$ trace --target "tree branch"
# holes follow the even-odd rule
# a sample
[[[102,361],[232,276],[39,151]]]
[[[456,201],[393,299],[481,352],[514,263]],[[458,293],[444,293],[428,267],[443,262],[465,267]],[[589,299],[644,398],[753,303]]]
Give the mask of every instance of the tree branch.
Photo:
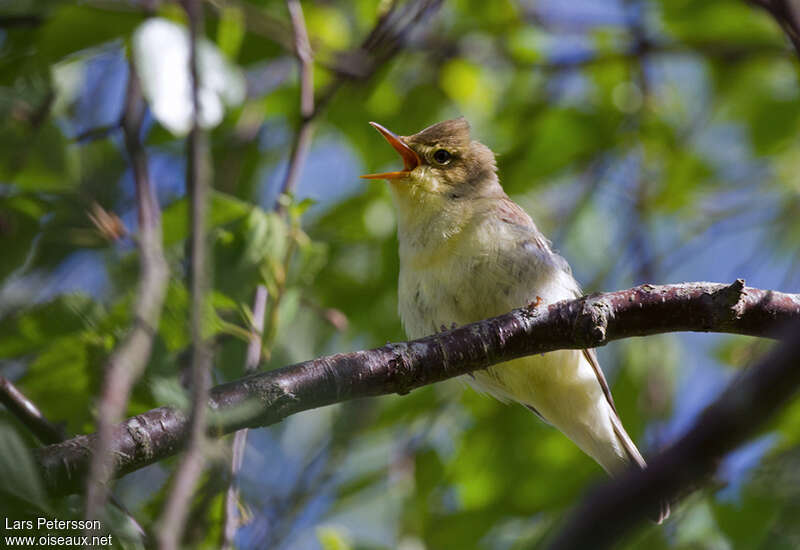
[[[733,333],[774,338],[780,325],[800,320],[800,296],[746,287],[741,279],[729,285],[714,283],[687,283],[657,286],[645,285],[622,291],[590,296],[540,307],[531,306],[436,335],[404,343],[389,344],[376,349],[329,356],[262,373],[213,388],[209,397],[213,434],[220,435],[244,428],[271,425],[297,412],[358,398],[396,393],[404,394],[416,388],[519,357],[562,349],[581,349],[601,346],[621,338],[684,331]],[[189,429],[185,413],[164,406],[132,418],[115,427],[112,449],[118,457],[119,474],[125,474],[179,452],[187,441]],[[77,491],[84,477],[95,435],[83,435],[36,451],[45,486],[54,494]]]
[[[187,140],[187,159],[186,188],[191,200],[191,236],[190,247],[192,374],[191,392],[192,398],[188,430],[189,446],[175,473],[173,483],[160,520],[157,535],[160,550],[171,550],[179,548],[194,488],[205,467],[207,409],[212,361],[212,351],[207,328],[210,283],[209,270],[210,264],[207,225],[209,197],[211,188],[211,168],[207,137],[199,122],[200,101],[199,97],[200,77],[197,44],[203,28],[203,5],[201,0],[185,0],[184,6],[189,22],[189,67],[193,113],[193,124]]]
[[[230,481],[226,493],[225,506],[223,511],[222,548],[227,549],[234,548],[234,538],[240,522],[238,510],[239,496],[237,477],[243,461],[248,432],[246,428],[236,432],[231,448],[232,454],[230,468]],[[253,316],[254,323],[248,345],[245,366],[245,374],[251,374],[257,371],[261,355],[263,333],[268,292],[264,285],[258,285],[254,299]]]
[[[800,384],[800,370],[797,365],[800,354],[800,324],[794,324],[792,332],[786,332],[784,343],[755,366],[744,371],[713,404],[709,406],[697,420],[691,430],[668,449],[650,461],[648,468],[630,472],[605,484],[586,498],[567,521],[549,547],[550,550],[565,550],[577,548],[606,548],[647,517],[647,511],[655,509],[663,499],[675,499],[688,488],[702,482],[714,473],[721,459],[751,437],[788,401],[795,395]]]
[[[300,77],[300,103],[301,123],[292,146],[287,172],[281,187],[280,194],[291,193],[298,183],[310,146],[313,130],[313,121],[315,117],[314,100],[313,67],[313,57],[302,10],[299,0],[287,0],[287,4],[293,29],[295,44],[295,53],[299,61]]]
[[[20,420],[31,433],[41,442],[45,444],[57,443],[64,440],[65,436],[63,430],[48,420],[36,405],[27,397],[5,376],[0,376],[0,401],[10,413]]]
[[[0,376],[0,402],[31,431],[40,442],[47,444],[57,443],[66,439],[64,429],[47,419],[38,407],[9,380],[4,376]],[[122,503],[116,500],[112,494],[110,500],[127,518],[133,528],[146,541],[148,536],[144,529]]]
[[[169,274],[168,266],[163,252],[161,223],[159,207],[151,185],[146,154],[140,139],[140,132],[145,109],[138,78],[131,64],[122,124],[126,146],[132,167],[138,211],[139,236],[140,280],[136,295],[133,326],[125,339],[109,358],[97,413],[98,436],[93,442],[95,452],[93,456],[88,480],[85,516],[89,519],[97,519],[107,499],[107,483],[114,475],[116,465],[115,454],[111,451],[113,426],[120,420],[125,412],[132,387],[145,368],[151,352],[153,336],[158,326],[166,291]]]

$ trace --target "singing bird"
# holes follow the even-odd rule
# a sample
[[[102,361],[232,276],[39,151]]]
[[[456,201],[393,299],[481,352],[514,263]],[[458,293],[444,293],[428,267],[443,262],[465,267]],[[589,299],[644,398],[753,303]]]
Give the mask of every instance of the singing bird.
[[[465,324],[498,315],[538,300],[545,304],[581,296],[581,291],[566,260],[555,252],[528,214],[508,197],[499,183],[494,154],[486,145],[471,139],[469,123],[463,117],[435,124],[413,135],[399,136],[377,123],[370,122],[401,156],[405,167],[399,171],[361,176],[366,179],[388,179],[397,210],[400,269],[399,278],[399,312],[408,338],[417,338],[434,333],[444,326]],[[623,426],[594,350],[563,350],[518,359],[473,372],[466,380],[470,385],[505,402],[517,401],[566,435],[610,475],[617,475],[631,466],[645,468],[644,459]],[[653,515],[658,524],[668,516],[670,509],[665,501]]]

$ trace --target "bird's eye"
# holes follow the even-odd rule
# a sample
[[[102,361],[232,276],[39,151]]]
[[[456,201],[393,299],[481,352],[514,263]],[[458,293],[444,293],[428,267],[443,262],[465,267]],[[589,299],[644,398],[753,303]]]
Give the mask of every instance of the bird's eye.
[[[433,159],[437,164],[444,165],[448,164],[451,160],[452,156],[447,150],[443,149],[437,149],[433,155]]]

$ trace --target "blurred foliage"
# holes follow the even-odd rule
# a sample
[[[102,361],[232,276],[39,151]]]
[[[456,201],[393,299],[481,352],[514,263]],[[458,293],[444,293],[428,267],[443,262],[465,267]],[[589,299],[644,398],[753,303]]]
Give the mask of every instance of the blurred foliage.
[[[255,285],[269,289],[262,369],[405,338],[396,313],[397,246],[391,197],[383,184],[357,184],[355,176],[398,164],[396,156],[366,123],[374,119],[404,135],[459,113],[471,120],[474,135],[497,152],[502,183],[570,260],[588,290],[610,290],[638,283],[746,278],[751,285],[797,292],[800,288],[800,171],[800,92],[797,60],[773,19],[738,0],[447,1],[415,22],[397,56],[366,79],[359,45],[394,2],[374,0],[302,3],[314,53],[316,93],[323,96],[341,72],[356,75],[333,95],[315,121],[315,140],[294,198],[280,197],[289,216],[273,211],[299,115],[299,88],[285,3],[266,0],[207,2],[205,32],[212,53],[246,78],[246,98],[231,103],[211,135],[215,190],[210,213],[215,264],[214,319],[217,383],[242,376]],[[47,416],[73,434],[91,431],[104,362],[128,330],[138,270],[136,208],[128,157],[119,127],[134,34],[151,16],[186,23],[178,4],[46,1],[7,2],[0,10],[0,331],[0,373],[14,380]],[[505,406],[449,381],[411,394],[351,403],[298,415],[275,427],[252,432],[241,478],[244,517],[237,541],[241,548],[324,549],[521,549],[542,543],[602,472],[571,443],[518,406]],[[770,427],[769,437],[726,460],[713,487],[687,497],[663,527],[643,526],[619,547],[657,549],[798,548],[800,404],[794,402]],[[639,446],[653,453],[679,435],[732,374],[762,354],[767,345],[749,338],[667,336],[622,342],[600,352],[624,421]],[[130,415],[163,404],[185,404],[184,374],[189,296],[185,281],[188,208],[183,188],[185,145],[149,111],[142,136],[163,215],[164,240],[172,277],[150,364],[129,402]],[[31,468],[29,448],[39,443],[4,409],[0,413],[0,516],[80,517],[79,499],[47,501]],[[218,546],[227,455],[220,449],[193,503],[187,545],[211,548]],[[155,527],[173,459],[121,479],[116,494],[148,530]],[[89,219],[95,204],[120,219],[127,233],[108,238]],[[119,513],[107,522],[126,548],[140,545]],[[152,81],[148,93],[165,102],[183,77],[176,72],[166,84]]]

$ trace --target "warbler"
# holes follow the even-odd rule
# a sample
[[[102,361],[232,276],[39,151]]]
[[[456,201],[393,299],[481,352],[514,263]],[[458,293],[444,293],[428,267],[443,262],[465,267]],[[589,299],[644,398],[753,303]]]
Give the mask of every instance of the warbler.
[[[582,295],[567,261],[555,252],[528,214],[507,196],[499,182],[494,152],[480,142],[471,139],[469,124],[463,117],[438,123],[412,135],[400,137],[377,123],[371,122],[403,159],[403,170],[361,176],[366,179],[388,179],[396,207],[400,265],[399,280],[399,312],[408,338],[419,338],[455,324],[462,325],[495,316],[539,300],[542,305]],[[610,475],[617,475],[631,466],[645,468],[644,459],[623,426],[594,349],[557,351],[518,359],[473,372],[467,379],[468,384],[505,402],[517,401],[566,435]],[[666,501],[652,515],[658,524],[670,514]]]

